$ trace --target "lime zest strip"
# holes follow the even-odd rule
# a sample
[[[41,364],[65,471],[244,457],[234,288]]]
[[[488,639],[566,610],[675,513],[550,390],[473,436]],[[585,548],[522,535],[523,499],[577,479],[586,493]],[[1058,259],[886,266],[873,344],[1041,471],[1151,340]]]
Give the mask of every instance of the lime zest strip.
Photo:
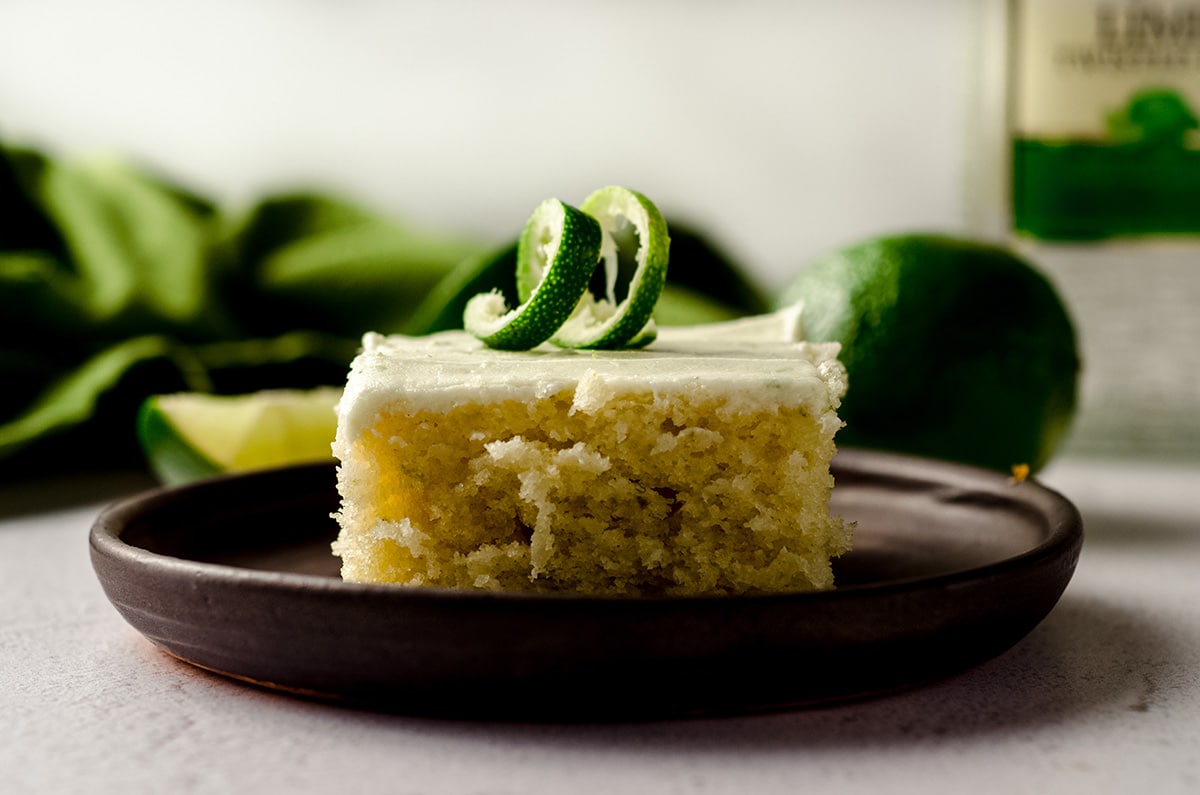
[[[464,309],[464,328],[490,347],[507,350],[528,350],[548,340],[565,348],[604,349],[645,346],[658,335],[652,315],[666,279],[670,240],[665,220],[652,202],[640,193],[616,185],[595,190],[578,209],[551,198],[541,203],[527,221],[517,246],[516,282],[519,307],[510,310],[499,290],[473,296]],[[619,271],[619,249],[615,235],[626,225],[633,226],[638,243],[626,299],[618,301],[615,294]],[[588,289],[593,273],[600,262],[604,266],[605,296],[598,298]]]
[[[537,206],[527,222],[518,243],[516,276],[521,305],[510,310],[500,292],[480,293],[469,300],[464,310],[464,328],[490,347],[506,350],[528,350],[548,340],[570,316],[586,293],[591,274],[599,257],[603,234],[599,223],[589,215],[556,199],[547,199]]]
[[[670,242],[666,222],[654,204],[640,193],[620,186],[609,186],[595,191],[581,204],[580,209],[598,221],[604,236],[600,251],[605,270],[606,297],[597,299],[589,292],[584,293],[575,311],[550,339],[555,345],[571,348],[602,349],[645,346],[657,336],[652,314],[666,279]],[[618,271],[618,252],[614,237],[623,222],[631,223],[637,235],[638,247],[634,258],[636,267],[629,284],[626,299],[618,303],[614,297]]]

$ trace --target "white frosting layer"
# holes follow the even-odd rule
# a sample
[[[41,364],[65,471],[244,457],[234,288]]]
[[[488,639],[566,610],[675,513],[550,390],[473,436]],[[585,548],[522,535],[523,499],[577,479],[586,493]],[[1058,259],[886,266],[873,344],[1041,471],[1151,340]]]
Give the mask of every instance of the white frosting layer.
[[[375,424],[381,411],[417,412],[446,411],[460,405],[544,398],[570,388],[576,389],[573,410],[589,412],[599,409],[609,398],[628,392],[652,392],[667,397],[685,392],[697,398],[722,399],[727,411],[760,410],[764,405],[806,406],[815,416],[836,407],[846,388],[845,370],[837,360],[838,343],[805,343],[801,338],[798,307],[770,315],[697,327],[660,329],[658,340],[644,350],[598,351],[565,350],[548,344],[531,351],[511,352],[493,350],[465,332],[445,332],[424,337],[385,336],[369,332],[363,339],[363,350],[354,360],[339,410],[338,447]]]

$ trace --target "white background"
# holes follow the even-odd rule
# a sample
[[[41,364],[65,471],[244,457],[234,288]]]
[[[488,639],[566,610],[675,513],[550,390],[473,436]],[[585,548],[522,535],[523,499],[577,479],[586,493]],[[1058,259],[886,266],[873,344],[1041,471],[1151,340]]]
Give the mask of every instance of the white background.
[[[498,240],[514,235],[533,205],[550,195],[577,202],[594,188],[616,182],[640,189],[673,216],[701,224],[768,286],[779,287],[815,254],[866,236],[907,229],[958,231],[965,224],[964,194],[973,66],[973,3],[956,0],[740,0],[736,2],[549,1],[219,0],[185,3],[127,0],[4,0],[0,5],[0,137],[65,153],[113,151],[157,168],[199,190],[234,206],[273,190],[303,186],[342,192],[394,216]]]

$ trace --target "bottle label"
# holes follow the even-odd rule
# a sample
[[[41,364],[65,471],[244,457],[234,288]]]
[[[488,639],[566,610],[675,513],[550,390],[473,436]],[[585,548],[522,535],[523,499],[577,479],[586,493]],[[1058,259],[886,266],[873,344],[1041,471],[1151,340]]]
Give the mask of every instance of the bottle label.
[[[1200,0],[1013,0],[1010,115],[1012,136],[1012,206],[1015,230],[1041,239],[1092,240],[1123,236],[1200,235]]]

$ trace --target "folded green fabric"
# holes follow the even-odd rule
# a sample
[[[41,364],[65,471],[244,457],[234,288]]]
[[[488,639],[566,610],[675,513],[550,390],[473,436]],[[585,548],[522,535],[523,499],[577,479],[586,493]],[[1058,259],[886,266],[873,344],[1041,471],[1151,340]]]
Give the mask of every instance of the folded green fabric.
[[[58,160],[32,150],[0,146],[0,383],[0,471],[55,465],[83,468],[135,461],[132,417],[140,400],[152,393],[179,390],[238,392],[339,382],[364,330],[398,331],[417,303],[457,262],[482,250],[477,242],[410,229],[333,197],[302,194],[269,198],[246,212],[232,214],[155,176],[115,160]]]
[[[270,388],[303,388],[340,382],[365,330],[420,334],[461,326],[462,304],[477,291],[512,288],[512,246],[489,247],[470,239],[406,226],[336,197],[302,193],[269,197],[245,211],[230,211],[152,174],[115,159],[66,160],[32,150],[0,145],[0,442],[0,474],[123,465],[140,461],[133,430],[137,406],[147,395],[181,390],[241,393]],[[686,324],[764,310],[767,303],[753,285],[702,237],[673,224],[672,279],[660,304],[660,322]]]

